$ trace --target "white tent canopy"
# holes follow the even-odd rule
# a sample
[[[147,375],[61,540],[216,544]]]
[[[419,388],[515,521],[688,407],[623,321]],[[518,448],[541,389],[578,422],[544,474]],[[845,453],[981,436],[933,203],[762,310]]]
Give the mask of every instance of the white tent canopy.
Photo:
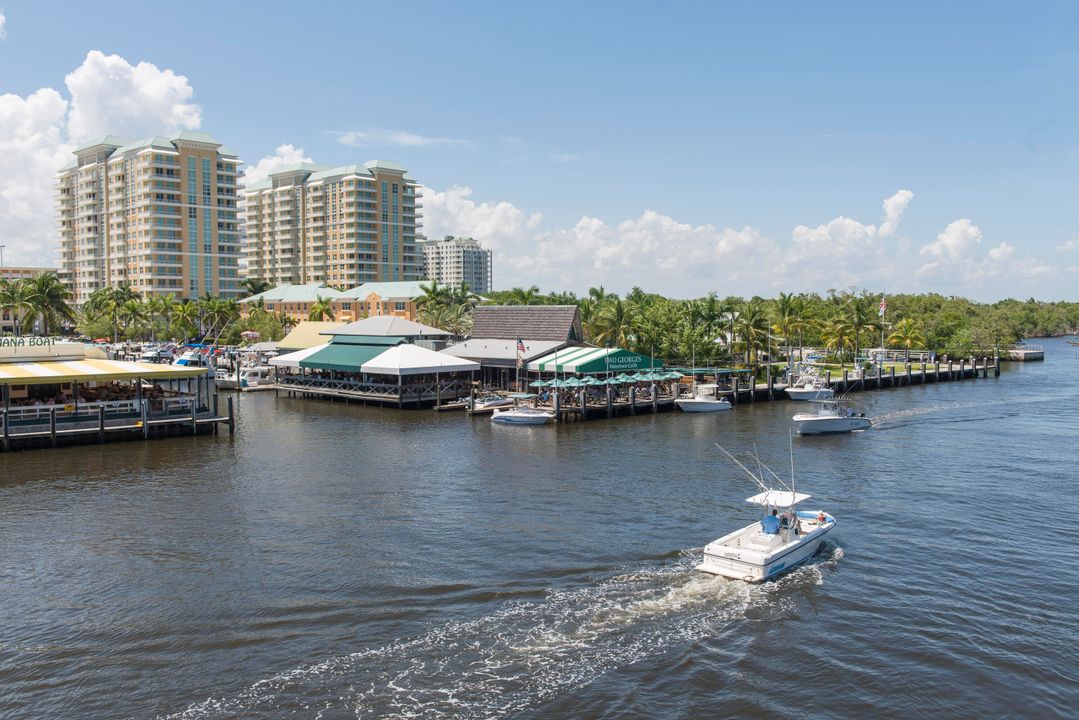
[[[305,349],[271,358],[268,361],[270,365],[278,367],[299,368],[299,362],[319,351],[327,347],[330,343],[324,343],[319,345]]]
[[[402,344],[391,348],[360,366],[363,373],[402,376],[407,375],[441,373],[478,371],[482,366],[478,363],[411,344]]]

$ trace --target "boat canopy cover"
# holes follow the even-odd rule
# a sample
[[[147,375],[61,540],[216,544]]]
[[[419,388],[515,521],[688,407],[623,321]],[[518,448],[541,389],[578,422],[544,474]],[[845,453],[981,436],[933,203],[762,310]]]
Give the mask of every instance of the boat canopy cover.
[[[792,507],[811,498],[812,495],[782,490],[769,490],[745,499],[748,503],[776,507]]]

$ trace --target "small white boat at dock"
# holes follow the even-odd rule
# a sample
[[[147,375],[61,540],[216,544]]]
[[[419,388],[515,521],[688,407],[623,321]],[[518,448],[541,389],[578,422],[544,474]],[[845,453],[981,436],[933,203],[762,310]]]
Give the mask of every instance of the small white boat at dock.
[[[274,367],[259,365],[257,366],[245,366],[240,368],[238,378],[236,373],[225,370],[218,370],[215,376],[215,383],[219,389],[249,391],[259,389],[272,389],[274,382]]]
[[[847,433],[857,430],[865,430],[872,426],[871,420],[862,413],[856,413],[848,406],[845,410],[842,402],[837,400],[814,400],[815,412],[795,414],[792,418],[796,432],[801,435],[819,435],[824,434]]]
[[[702,563],[697,566],[697,570],[749,582],[758,582],[775,577],[812,557],[819,550],[823,537],[836,526],[836,519],[824,510],[800,511],[795,508],[812,497],[808,494],[796,492],[768,470],[784,487],[780,490],[773,489],[765,483],[763,474],[759,477],[729,453],[723,450],[760,488],[761,492],[745,500],[750,504],[763,507],[764,513],[762,519],[705,545]]]
[[[480,397],[476,397],[474,401],[465,401],[470,403],[467,409],[473,414],[486,413],[491,412],[495,409],[509,407],[515,405],[515,400],[511,397],[493,394]]]
[[[530,407],[520,406],[509,409],[494,408],[491,420],[495,423],[517,425],[542,425],[554,420],[554,413]]]
[[[815,374],[804,375],[784,390],[791,400],[800,401],[831,399],[834,395],[834,390],[821,378]]]
[[[713,384],[702,384],[697,386],[691,395],[677,398],[675,404],[684,412],[710,412],[723,411],[732,409],[732,404],[725,398],[717,397],[717,386]]]

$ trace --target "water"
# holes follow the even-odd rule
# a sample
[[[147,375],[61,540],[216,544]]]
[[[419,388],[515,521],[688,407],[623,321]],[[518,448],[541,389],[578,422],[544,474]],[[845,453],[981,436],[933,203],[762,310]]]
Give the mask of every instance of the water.
[[[851,436],[795,438],[800,486],[840,519],[821,555],[777,582],[755,586],[694,573],[702,545],[753,518],[743,499],[755,491],[712,446],[758,450],[778,470],[786,468],[790,403],[758,403],[715,415],[670,414],[542,428],[502,427],[448,413],[390,411],[253,394],[240,397],[238,434],[0,455],[0,718],[429,718],[816,717],[907,716],[1072,717],[1079,697],[1076,495],[1079,425],[1079,351],[1061,341],[1049,341],[1046,363],[1007,367],[1002,378],[865,393],[855,398],[879,426]]]

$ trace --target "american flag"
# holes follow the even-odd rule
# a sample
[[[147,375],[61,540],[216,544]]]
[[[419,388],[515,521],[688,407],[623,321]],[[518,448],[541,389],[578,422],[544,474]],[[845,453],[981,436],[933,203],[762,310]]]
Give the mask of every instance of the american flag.
[[[517,342],[517,353],[525,353],[526,349],[525,345],[522,339],[518,337]]]
[[[878,315],[883,318],[887,309],[887,303],[886,298],[882,296],[879,304]]]

